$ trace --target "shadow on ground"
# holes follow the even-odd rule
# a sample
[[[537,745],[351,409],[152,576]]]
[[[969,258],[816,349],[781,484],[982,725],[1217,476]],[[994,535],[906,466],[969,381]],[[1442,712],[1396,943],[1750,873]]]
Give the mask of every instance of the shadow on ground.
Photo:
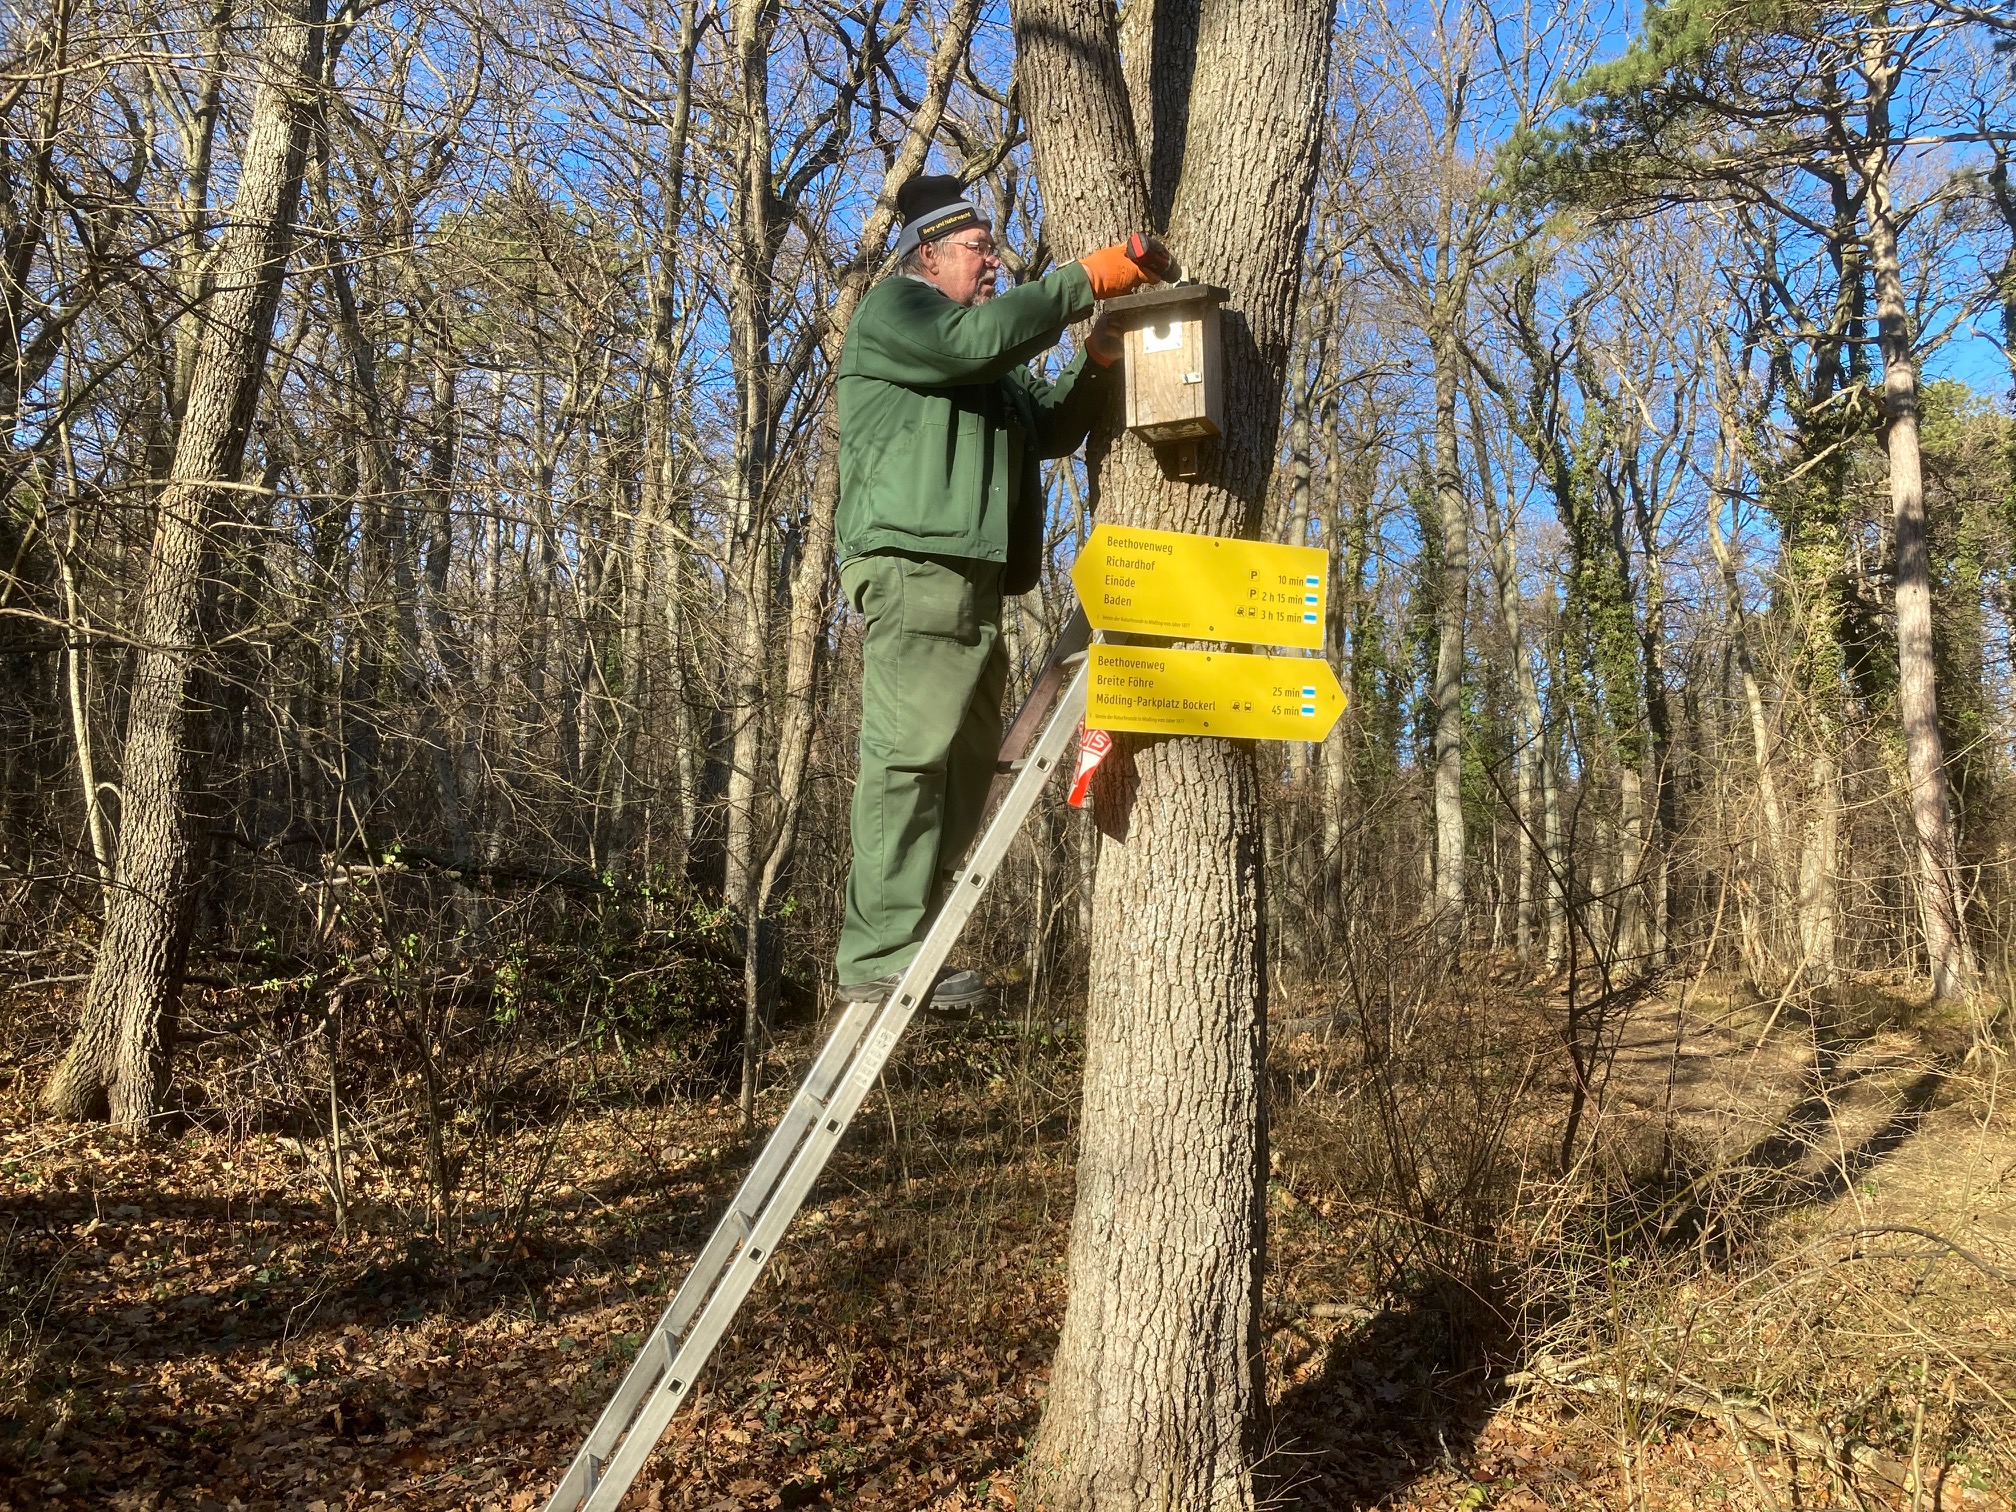
[[[1382,1310],[1322,1342],[1304,1333],[1297,1342],[1304,1356],[1298,1367],[1292,1347],[1288,1364],[1302,1378],[1284,1393],[1273,1411],[1266,1461],[1269,1501],[1319,1512],[1351,1512],[1385,1505],[1440,1480],[1452,1486],[1469,1484],[1463,1470],[1501,1394],[1482,1368],[1454,1369],[1457,1358],[1482,1359],[1478,1340],[1454,1341],[1445,1317],[1429,1303]],[[1312,1355],[1321,1362],[1313,1372],[1306,1367]]]
[[[1790,1054],[1768,1097],[1734,1105],[1722,1140],[1671,1154],[1664,1168],[1590,1210],[1582,1236],[1594,1258],[1628,1251],[1721,1269],[1735,1264],[1780,1218],[1828,1206],[1912,1147],[1950,1087],[1960,1048],[1932,1037],[1905,1038],[1878,1027],[1819,1022],[1803,1056]],[[1275,1406],[1266,1444],[1270,1502],[1322,1512],[1364,1512],[1386,1506],[1465,1506],[1505,1479],[1504,1428],[1492,1423],[1507,1397],[1500,1372],[1522,1355],[1520,1339],[1476,1336],[1475,1306],[1456,1305],[1463,1337],[1452,1338],[1448,1299],[1422,1294],[1327,1334],[1318,1322],[1277,1324],[1288,1386]],[[1730,1038],[1718,1067],[1675,1052],[1667,1068],[1706,1109],[1748,1049]],[[1568,1466],[1550,1463],[1516,1477],[1548,1498],[1552,1479],[1578,1479]],[[1653,1033],[1637,1046],[1663,1062],[1671,1037]],[[1657,1102],[1639,1112],[1658,1120]]]
[[[1923,1126],[1950,1077],[1955,1057],[1949,1052],[1902,1054],[1880,1050],[1873,1038],[1819,1030],[1791,1102],[1746,1147],[1725,1156],[1673,1161],[1668,1168],[1630,1189],[1613,1207],[1605,1222],[1613,1244],[1671,1254],[1693,1250],[1711,1265],[1725,1265],[1770,1222],[1789,1213],[1833,1202],[1902,1149]]]

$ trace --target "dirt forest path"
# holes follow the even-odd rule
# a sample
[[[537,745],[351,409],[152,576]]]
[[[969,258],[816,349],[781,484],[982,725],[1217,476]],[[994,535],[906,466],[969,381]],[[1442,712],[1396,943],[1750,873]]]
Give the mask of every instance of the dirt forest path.
[[[1607,1112],[1627,1127],[1657,1127],[1670,1109],[1670,1124],[1719,1189],[1696,1191],[1667,1222],[1676,1232],[1691,1223],[1698,1230],[1713,1196],[1728,1206],[1739,1188],[1747,1221],[1783,1220],[1825,1231],[1923,1226],[2007,1262],[2016,1256],[2016,1130],[1994,1087],[1966,1062],[1969,1040],[1962,1024],[1912,1025],[1895,1002],[1878,996],[1821,1023],[1762,1003],[1732,1014],[1726,1005],[1710,1003],[1706,1012],[1665,1002],[1643,1008],[1621,1033]]]
[[[1362,1055],[1344,1015],[1277,1043],[1268,1467],[1283,1504],[1315,1508],[1824,1507],[1830,1472],[1807,1451],[1833,1443],[1870,1507],[1914,1505],[1883,1473],[1917,1463],[1929,1486],[1917,1506],[2007,1507],[2016,1459],[2016,1140],[2001,1092],[1964,1054],[1965,1036],[1884,995],[1824,1019],[1671,989],[1619,1022],[1584,1185],[1615,1193],[1600,1217],[1562,1218],[1564,1183],[1521,1154],[1494,1251],[1509,1267],[1488,1328],[1448,1302],[1424,1263],[1376,1264],[1406,1217],[1348,1161],[1337,1130],[1370,1124]],[[538,1506],[752,1153],[727,1100],[642,1095],[523,1124],[482,1147],[498,1168],[544,1172],[530,1204],[467,1202],[445,1229],[428,1193],[423,1143],[396,1129],[357,1131],[346,1158],[347,1225],[335,1228],[325,1150],[311,1131],[197,1126],[144,1146],[28,1118],[47,1046],[28,1034],[0,1090],[0,1277],[7,1418],[0,1437],[0,1508],[524,1508]],[[1061,1315],[1076,1081],[1069,1046],[1010,1025],[926,1028],[863,1121],[634,1497],[637,1507],[1008,1507]],[[1547,1127],[1566,1089],[1550,1058],[1546,994],[1506,990],[1470,1052],[1511,1072],[1512,1119]],[[772,1074],[810,1053],[801,1029]],[[1585,1262],[1603,1233],[1612,1263]],[[1697,1386],[1734,1408],[1704,1411]]]

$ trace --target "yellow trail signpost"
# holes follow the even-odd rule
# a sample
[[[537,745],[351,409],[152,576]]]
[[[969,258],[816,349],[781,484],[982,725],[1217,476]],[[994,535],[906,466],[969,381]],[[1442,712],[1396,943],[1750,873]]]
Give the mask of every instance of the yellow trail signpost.
[[[1249,739],[1321,741],[1344,710],[1347,698],[1325,660],[1100,644],[1090,648],[1090,679],[1085,722],[1088,728],[1161,734],[1187,734]]]
[[[1149,529],[1127,529],[1103,523],[1095,528],[1070,572],[1090,623],[1097,629],[1174,638],[1208,639],[1320,650],[1324,642],[1327,555],[1322,549]]]

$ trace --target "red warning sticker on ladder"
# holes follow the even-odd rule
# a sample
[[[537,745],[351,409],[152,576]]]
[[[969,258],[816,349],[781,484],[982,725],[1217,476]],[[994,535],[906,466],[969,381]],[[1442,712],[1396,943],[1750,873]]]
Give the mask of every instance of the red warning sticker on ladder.
[[[1081,722],[1079,734],[1079,752],[1077,769],[1068,796],[1070,806],[1084,808],[1091,782],[1100,762],[1112,748],[1113,742],[1111,734],[1103,729],[1086,729]]]

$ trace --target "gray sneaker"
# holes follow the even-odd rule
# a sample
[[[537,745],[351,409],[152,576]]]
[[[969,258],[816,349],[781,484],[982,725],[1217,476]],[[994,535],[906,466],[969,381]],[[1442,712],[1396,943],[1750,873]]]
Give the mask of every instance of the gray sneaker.
[[[839,1002],[846,1004],[863,1003],[878,1003],[886,999],[900,981],[900,974],[890,974],[867,982],[839,984],[836,995]]]
[[[993,1005],[995,998],[993,988],[977,973],[969,969],[940,973],[924,1006],[928,1009],[941,1010],[976,1009]]]
[[[971,1009],[993,1002],[993,991],[979,974],[970,970],[940,971],[923,1008],[939,1010]],[[838,985],[838,998],[843,1003],[878,1003],[886,1000],[900,982],[901,972],[889,974],[865,983]]]

